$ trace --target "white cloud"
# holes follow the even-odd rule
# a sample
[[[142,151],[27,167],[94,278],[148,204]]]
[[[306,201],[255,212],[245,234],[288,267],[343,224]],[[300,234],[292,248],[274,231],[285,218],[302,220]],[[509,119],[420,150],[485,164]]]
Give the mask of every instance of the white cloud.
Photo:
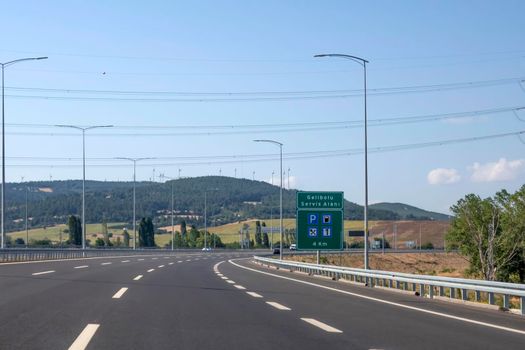
[[[460,181],[461,177],[456,169],[450,168],[451,169],[443,168],[438,168],[430,171],[427,176],[428,183],[432,185],[448,184],[452,184]]]
[[[468,169],[472,171],[471,180],[475,182],[484,182],[507,181],[515,179],[517,176],[525,170],[525,159],[510,160],[509,161],[505,158],[501,158],[496,162],[490,162],[485,164],[475,163]]]

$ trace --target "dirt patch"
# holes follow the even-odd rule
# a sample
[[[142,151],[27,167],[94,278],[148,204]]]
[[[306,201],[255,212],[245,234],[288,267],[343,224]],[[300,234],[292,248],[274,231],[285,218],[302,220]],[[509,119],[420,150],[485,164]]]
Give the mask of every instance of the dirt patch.
[[[369,261],[371,270],[372,269],[417,274],[434,275],[452,277],[466,277],[466,271],[469,266],[468,262],[460,255],[456,253],[397,253],[395,254],[370,254]],[[359,253],[346,254],[348,255],[330,254],[321,254],[322,263],[339,266],[343,266],[357,268],[364,268],[363,255]],[[315,255],[297,255],[286,258],[291,260],[304,262],[315,263],[316,259]]]

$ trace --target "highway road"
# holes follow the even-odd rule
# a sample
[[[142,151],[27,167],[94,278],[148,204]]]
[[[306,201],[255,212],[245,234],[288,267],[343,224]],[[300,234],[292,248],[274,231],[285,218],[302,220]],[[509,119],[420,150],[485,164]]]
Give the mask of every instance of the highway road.
[[[0,265],[0,349],[290,349],[525,349],[525,317],[486,309],[455,304],[294,273],[260,267],[251,261],[249,252],[177,252],[173,255],[138,256]]]

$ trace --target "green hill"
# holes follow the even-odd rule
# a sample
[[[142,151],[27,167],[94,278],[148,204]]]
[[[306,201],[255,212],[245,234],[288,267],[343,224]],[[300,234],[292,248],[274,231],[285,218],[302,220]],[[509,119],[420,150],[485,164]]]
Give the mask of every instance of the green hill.
[[[184,178],[163,183],[149,182],[138,182],[136,186],[137,210],[137,217],[152,216],[156,226],[167,226],[170,222],[171,194],[172,184],[175,197],[175,210],[178,222],[184,219],[187,223],[199,226],[203,225],[204,197],[204,190],[216,189],[207,193],[207,207],[208,223],[215,225],[231,223],[253,218],[263,218],[277,215],[279,202],[279,187],[271,185],[265,182],[217,176]],[[30,227],[42,227],[65,223],[69,215],[78,215],[81,210],[81,199],[82,183],[81,180],[49,181],[6,184],[6,231],[16,231],[24,229],[26,188],[28,192],[28,208]],[[133,182],[120,182],[86,181],[86,223],[99,223],[103,221],[131,223]],[[427,219],[432,216],[438,220],[447,218],[443,215],[400,204],[411,209],[409,214],[388,206],[376,205],[370,207],[369,220],[392,220],[407,219],[408,214],[412,215],[411,219]],[[296,190],[283,190],[283,215],[287,217],[295,217]],[[361,220],[363,216],[363,208],[357,204],[345,201],[345,219]]]
[[[409,220],[426,220],[447,221],[451,219],[451,216],[439,213],[424,210],[416,207],[401,203],[388,203],[378,203],[370,205],[369,208],[373,209],[384,210],[392,212],[398,215],[400,219]]]

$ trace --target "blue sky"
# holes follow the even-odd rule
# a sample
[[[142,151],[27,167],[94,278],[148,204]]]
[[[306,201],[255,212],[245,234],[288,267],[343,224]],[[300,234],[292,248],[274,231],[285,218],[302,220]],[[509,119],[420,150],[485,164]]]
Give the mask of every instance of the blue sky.
[[[401,1],[221,1],[152,1],[147,3],[136,1],[28,1],[5,4],[0,15],[0,62],[31,56],[49,56],[48,60],[22,63],[6,68],[6,176],[8,181],[81,178],[81,137],[77,132],[52,127],[56,124],[94,125],[113,124],[116,128],[90,132],[86,138],[87,178],[101,180],[131,180],[132,166],[113,157],[156,157],[138,166],[137,179],[148,180],[154,173],[174,177],[181,176],[224,175],[258,179],[278,183],[277,147],[251,142],[258,137],[284,142],[285,170],[290,169],[291,187],[309,190],[343,190],[348,200],[364,203],[363,154],[287,159],[290,153],[362,149],[364,129],[343,127],[332,122],[358,122],[363,120],[363,97],[321,98],[326,95],[350,95],[362,87],[362,68],[354,62],[332,58],[313,59],[314,53],[348,53],[368,59],[369,119],[383,121],[369,128],[370,149],[518,132],[525,129],[525,110],[513,113],[512,109],[525,106],[525,81],[521,88],[518,81],[525,78],[524,28],[522,22],[525,5],[522,1]],[[525,183],[525,146],[516,135],[479,141],[369,154],[369,201],[401,202],[443,212],[468,192],[488,196],[503,188],[513,191]],[[461,118],[389,125],[384,122],[391,118],[448,114],[503,109],[500,113],[466,115]],[[262,154],[271,160],[254,162],[238,156]],[[319,123],[317,130],[304,130],[304,123]],[[308,96],[314,99],[290,99],[289,96]],[[435,86],[424,93],[419,86]],[[175,93],[210,93],[206,95],[187,95]],[[386,93],[381,89],[405,87]],[[226,130],[209,126],[233,126]],[[176,157],[205,157],[190,160]],[[261,126],[244,129],[245,124]],[[281,100],[263,100],[275,96]],[[496,81],[479,86],[482,81]]]

